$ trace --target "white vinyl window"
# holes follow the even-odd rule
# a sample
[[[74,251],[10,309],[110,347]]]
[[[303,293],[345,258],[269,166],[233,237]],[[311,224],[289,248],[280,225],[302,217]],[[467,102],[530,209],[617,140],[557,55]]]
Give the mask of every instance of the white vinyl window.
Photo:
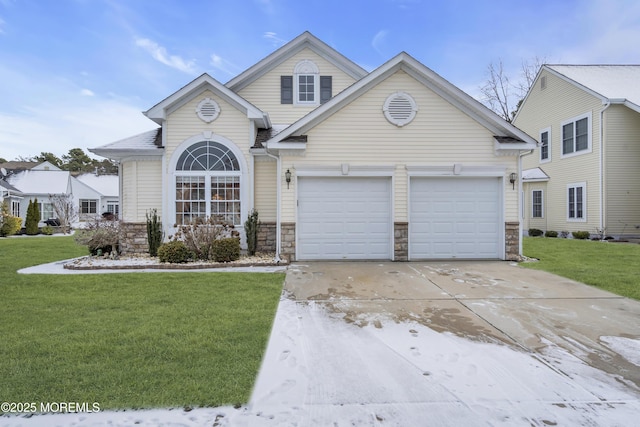
[[[214,141],[202,141],[192,145],[183,152],[178,160],[176,168],[176,195],[175,199],[176,217],[176,225],[187,224],[199,218],[204,219],[214,216],[218,216],[223,219],[236,225],[241,225],[241,173],[238,160],[231,150],[222,144]]]
[[[294,88],[295,104],[319,104],[319,70],[315,63],[309,60],[303,60],[296,65],[294,71]]]
[[[54,217],[54,211],[53,204],[51,203],[43,202],[39,202],[39,208],[41,215],[41,221],[45,221],[49,219],[53,219]]]
[[[97,209],[98,201],[93,199],[80,199],[79,204],[80,210],[80,214],[95,214],[97,213]]]
[[[543,218],[543,190],[533,190],[532,193],[532,215],[531,213],[532,218]]]
[[[540,162],[542,163],[547,162],[551,160],[551,128],[545,128],[540,133]]]
[[[15,217],[20,217],[20,202],[16,201],[12,201],[11,206],[11,215]]]
[[[577,183],[567,185],[567,220],[570,221],[586,222],[586,183]]]
[[[565,157],[584,153],[591,152],[591,113],[589,113],[561,123],[562,137],[562,156]]]

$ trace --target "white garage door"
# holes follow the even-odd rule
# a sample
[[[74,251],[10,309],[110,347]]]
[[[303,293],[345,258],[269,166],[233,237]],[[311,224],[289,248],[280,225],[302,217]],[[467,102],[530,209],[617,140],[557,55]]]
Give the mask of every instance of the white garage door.
[[[303,260],[380,259],[391,259],[392,242],[391,237],[391,178],[359,178],[299,177],[298,185],[297,258]]]
[[[409,253],[410,259],[493,259],[502,257],[501,242],[503,233],[501,223],[501,181],[497,178],[421,178],[411,178],[410,187],[410,222]]]

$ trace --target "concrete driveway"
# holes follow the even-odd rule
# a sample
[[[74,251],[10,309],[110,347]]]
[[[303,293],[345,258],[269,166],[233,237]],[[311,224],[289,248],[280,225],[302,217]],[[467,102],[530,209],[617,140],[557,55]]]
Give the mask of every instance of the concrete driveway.
[[[640,303],[547,273],[526,269],[510,262],[315,262],[290,265],[270,342],[246,416],[234,418],[233,425],[470,425],[575,425],[622,426],[635,424],[640,410]]]

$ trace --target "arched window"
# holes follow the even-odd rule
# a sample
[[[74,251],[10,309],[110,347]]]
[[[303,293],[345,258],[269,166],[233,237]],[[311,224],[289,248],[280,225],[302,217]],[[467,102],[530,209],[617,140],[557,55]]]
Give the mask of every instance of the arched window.
[[[180,156],[176,165],[176,198],[175,202],[176,212],[176,225],[187,224],[198,218],[208,218],[212,216],[216,216],[235,225],[240,225],[241,217],[241,197],[240,190],[241,172],[238,160],[232,151],[223,144],[212,141],[202,141],[189,146]]]

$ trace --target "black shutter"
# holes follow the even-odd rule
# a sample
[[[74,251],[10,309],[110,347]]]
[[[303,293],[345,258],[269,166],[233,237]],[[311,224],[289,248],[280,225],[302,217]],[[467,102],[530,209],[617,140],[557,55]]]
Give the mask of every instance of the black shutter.
[[[324,103],[331,99],[332,95],[332,76],[320,76],[320,104]]]
[[[281,104],[293,104],[293,76],[281,76]]]

